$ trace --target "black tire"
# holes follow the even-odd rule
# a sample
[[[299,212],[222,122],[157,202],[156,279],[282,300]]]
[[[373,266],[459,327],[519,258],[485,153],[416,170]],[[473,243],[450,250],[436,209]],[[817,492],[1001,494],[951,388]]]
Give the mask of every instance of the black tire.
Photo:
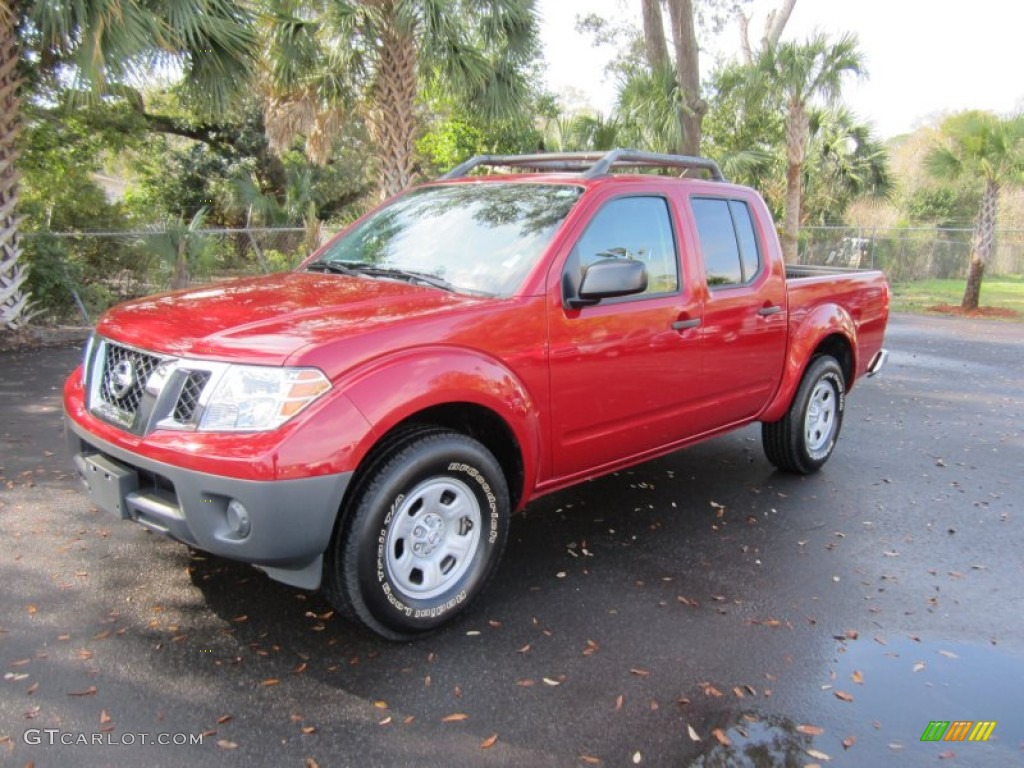
[[[495,570],[507,540],[510,510],[507,482],[496,459],[481,443],[463,434],[435,428],[410,431],[392,443],[368,465],[351,498],[344,521],[336,531],[325,560],[324,590],[329,600],[345,614],[387,639],[405,640],[433,630],[452,620],[482,591]]]
[[[821,356],[814,359],[808,367],[786,415],[779,421],[762,423],[762,444],[768,460],[781,470],[805,475],[818,471],[830,458],[840,433],[845,405],[845,377],[837,361],[832,356]]]

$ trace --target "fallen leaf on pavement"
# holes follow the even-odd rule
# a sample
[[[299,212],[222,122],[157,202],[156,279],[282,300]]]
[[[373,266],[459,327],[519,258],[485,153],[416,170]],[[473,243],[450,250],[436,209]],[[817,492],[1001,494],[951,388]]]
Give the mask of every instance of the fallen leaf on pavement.
[[[453,713],[446,716],[442,718],[442,722],[447,723],[464,721],[468,719],[470,715],[463,713]]]
[[[722,746],[730,746],[731,742],[725,733],[721,728],[712,729],[711,733]]]
[[[824,733],[824,729],[817,726],[804,724],[796,726],[796,730],[800,733],[813,736],[817,736]]]
[[[855,698],[853,696],[845,692],[837,689],[834,693],[835,696],[841,700],[848,702],[852,702]]]
[[[480,744],[480,748],[485,750],[493,747],[498,739],[498,734],[496,733],[483,740]]]

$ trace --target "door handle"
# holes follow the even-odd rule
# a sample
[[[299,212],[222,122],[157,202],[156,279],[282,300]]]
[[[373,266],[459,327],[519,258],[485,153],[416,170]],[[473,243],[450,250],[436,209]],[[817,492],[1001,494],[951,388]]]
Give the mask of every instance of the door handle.
[[[780,313],[783,307],[776,305],[762,307],[758,310],[758,314],[763,317],[765,317]]]
[[[697,318],[673,321],[671,328],[678,331],[695,328],[701,326],[701,320]]]

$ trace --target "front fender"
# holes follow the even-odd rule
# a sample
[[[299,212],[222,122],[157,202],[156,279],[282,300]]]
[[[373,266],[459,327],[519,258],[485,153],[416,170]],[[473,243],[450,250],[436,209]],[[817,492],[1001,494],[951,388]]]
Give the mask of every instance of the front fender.
[[[788,352],[780,385],[773,400],[759,417],[759,421],[772,422],[782,418],[788,410],[805,371],[815,351],[826,338],[837,335],[842,337],[849,349],[852,364],[851,371],[857,371],[857,331],[856,324],[848,312],[836,303],[818,305],[812,311],[791,313],[790,320]],[[847,390],[852,385],[852,381],[847,381]]]
[[[402,422],[429,408],[457,403],[469,403],[488,409],[504,421],[519,443],[523,467],[524,488],[519,498],[527,498],[537,478],[541,446],[540,409],[529,389],[515,373],[498,361],[474,350],[437,346],[417,349],[376,360],[373,365],[352,376],[346,376],[342,386],[346,395],[372,426],[372,432],[355,451],[364,458],[379,438]]]

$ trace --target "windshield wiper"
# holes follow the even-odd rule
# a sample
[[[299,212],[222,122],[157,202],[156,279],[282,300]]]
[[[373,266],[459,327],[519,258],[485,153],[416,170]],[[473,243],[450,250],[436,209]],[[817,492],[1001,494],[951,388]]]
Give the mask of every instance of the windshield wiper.
[[[355,276],[359,274],[357,271],[345,265],[336,262],[324,261],[318,261],[307,265],[306,270],[311,271],[333,272],[350,276]]]
[[[449,282],[439,277],[425,273],[395,268],[372,265],[345,265],[353,270],[374,276],[389,277],[407,281],[411,283],[421,283],[450,292],[455,292],[456,288]]]
[[[442,278],[430,274],[354,261],[318,261],[307,266],[307,270],[330,271],[347,275],[364,275],[372,277],[381,277],[397,279],[412,283],[421,283],[450,292],[457,292],[455,286]]]

